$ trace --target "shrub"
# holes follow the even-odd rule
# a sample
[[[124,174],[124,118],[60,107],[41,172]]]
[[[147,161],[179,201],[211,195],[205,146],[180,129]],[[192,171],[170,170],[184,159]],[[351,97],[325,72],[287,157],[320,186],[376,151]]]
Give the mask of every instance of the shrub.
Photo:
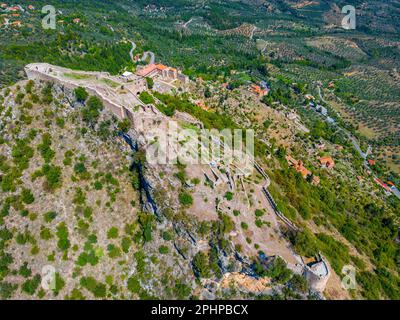
[[[52,89],[52,85],[53,84],[49,83],[42,89],[41,93],[42,95],[42,101],[44,104],[49,105],[53,100]]]
[[[53,236],[50,230],[51,229],[46,228],[42,228],[40,232],[40,238],[44,240],[48,240],[52,238]]]
[[[296,274],[294,274],[290,281],[289,285],[293,290],[298,292],[305,293],[308,291],[308,284],[306,280],[303,276]]]
[[[56,125],[60,127],[60,128],[64,128],[65,126],[65,120],[62,118],[58,118],[60,117],[56,118]]]
[[[103,108],[103,104],[101,100],[96,96],[91,96],[87,101],[86,106],[82,111],[82,117],[85,122],[93,123],[96,122],[100,114],[100,112]]]
[[[28,263],[26,262],[19,268],[18,273],[25,278],[27,278],[31,276],[32,274],[32,270],[28,267]]]
[[[144,91],[140,93],[139,97],[141,101],[145,104],[153,104],[155,102],[154,99],[148,92]]]
[[[17,289],[18,287],[17,285],[5,282],[0,282],[0,298],[4,300],[12,298],[13,294]]]
[[[369,300],[378,300],[381,298],[380,293],[382,288],[378,277],[374,274],[370,272],[364,271],[366,272],[357,273],[356,278],[358,283],[360,283],[363,289],[362,293],[365,298]]]
[[[57,243],[58,248],[63,251],[67,251],[70,246],[70,242],[68,238],[68,230],[64,222],[62,222],[57,226],[57,230],[56,234],[59,239]]]
[[[132,240],[128,237],[124,237],[121,242],[121,246],[124,253],[128,253],[130,248],[132,244]]]
[[[95,190],[102,190],[103,186],[101,182],[99,181],[95,181],[94,186]]]
[[[114,259],[121,256],[121,249],[118,247],[112,244],[109,244],[107,247],[109,257]]]
[[[189,193],[185,192],[181,192],[178,197],[179,197],[179,202],[184,206],[191,206],[193,203],[193,199],[191,195]]]
[[[97,298],[105,298],[106,296],[107,290],[105,285],[96,281],[97,280],[92,277],[81,277],[80,282],[81,286],[85,288],[89,291]]]
[[[44,221],[48,223],[49,223],[55,219],[57,215],[57,213],[53,211],[52,211],[45,213],[44,217]]]
[[[139,214],[138,221],[141,227],[142,231],[142,235],[145,242],[150,242],[152,239],[152,230],[153,226],[154,216],[143,212],[140,212]]]
[[[279,257],[277,257],[269,267],[265,274],[269,277],[273,279],[272,280],[282,284],[284,284],[289,281],[292,275],[292,273],[290,269],[288,269],[284,260]]]
[[[138,294],[140,292],[141,288],[141,286],[139,280],[134,276],[133,276],[128,279],[127,286],[128,290],[134,293]]]
[[[219,218],[221,219],[220,228],[221,232],[223,233],[227,233],[231,232],[234,228],[234,223],[231,218],[227,215],[223,214],[220,214]]]
[[[150,90],[153,88],[154,84],[154,80],[152,78],[148,77],[146,77],[146,81],[147,85]]]
[[[114,227],[112,227],[108,230],[107,237],[109,239],[116,239],[118,237],[119,233],[119,232],[118,228]]]
[[[82,87],[79,87],[74,90],[74,92],[75,96],[77,100],[77,101],[81,102],[85,102],[88,97],[88,94],[86,90]]]
[[[171,234],[169,232],[165,231],[166,232],[163,232],[162,236],[165,241],[170,241],[172,238]]]
[[[224,196],[226,200],[227,199],[229,201],[231,201],[233,198],[233,193],[231,192],[226,192]]]
[[[209,278],[211,275],[211,271],[209,267],[208,260],[208,256],[205,252],[199,251],[194,257],[192,261],[192,266],[196,275],[202,278]]]
[[[36,291],[41,281],[41,276],[37,274],[32,279],[28,280],[25,281],[22,286],[22,290],[26,293],[30,295],[33,295]]]
[[[53,158],[54,158],[55,154],[55,153],[50,147],[52,143],[51,136],[50,134],[46,133],[42,135],[42,143],[38,145],[38,149],[46,163],[50,163]]]
[[[169,250],[167,246],[160,246],[159,248],[159,252],[162,254],[166,254],[170,251]]]
[[[118,123],[118,129],[123,132],[126,133],[128,132],[131,127],[131,123],[129,119],[127,118],[124,119]]]
[[[55,277],[54,282],[55,280],[55,287],[51,290],[53,290],[55,296],[57,296],[62,289],[64,288],[65,284],[65,282],[59,273],[55,273]]]
[[[187,299],[188,297],[191,293],[191,288],[185,284],[179,281],[176,281],[175,286],[173,290],[175,294],[176,298],[180,300]]]
[[[28,94],[32,93],[32,90],[34,86],[34,82],[33,80],[29,80],[26,85],[25,88],[26,93],[30,93]]]
[[[24,188],[21,193],[21,200],[26,204],[32,204],[34,201],[34,197],[30,190],[25,188]]]

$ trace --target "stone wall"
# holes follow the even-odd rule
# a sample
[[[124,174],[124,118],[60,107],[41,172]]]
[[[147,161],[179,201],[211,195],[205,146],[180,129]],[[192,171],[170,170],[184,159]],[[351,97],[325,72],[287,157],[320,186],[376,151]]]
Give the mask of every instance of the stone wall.
[[[57,78],[39,71],[32,69],[28,67],[25,67],[25,71],[27,75],[28,79],[32,80],[52,82],[61,85],[70,90],[76,89],[79,86],[70,82],[61,80]],[[106,97],[99,93],[94,87],[89,86],[85,88],[89,94],[96,96],[103,101],[103,105],[120,119],[126,118],[126,113],[124,110],[125,108],[113,102]]]

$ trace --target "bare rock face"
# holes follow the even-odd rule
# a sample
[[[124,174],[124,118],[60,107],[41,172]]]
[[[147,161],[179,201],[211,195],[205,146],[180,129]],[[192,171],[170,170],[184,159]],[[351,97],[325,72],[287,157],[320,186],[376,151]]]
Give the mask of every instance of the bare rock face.
[[[266,292],[271,289],[270,284],[270,279],[266,278],[261,278],[257,279],[240,273],[226,273],[220,284],[223,289],[229,288],[232,284],[238,287],[239,290],[246,291],[250,293],[259,294],[267,293]]]

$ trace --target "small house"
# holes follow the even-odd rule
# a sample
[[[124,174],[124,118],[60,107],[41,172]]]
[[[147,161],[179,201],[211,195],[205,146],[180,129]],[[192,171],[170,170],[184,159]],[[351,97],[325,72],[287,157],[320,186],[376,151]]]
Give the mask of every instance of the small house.
[[[326,167],[326,168],[330,169],[334,168],[335,164],[334,160],[329,156],[324,156],[326,157],[321,157],[320,156],[319,161],[322,167]]]

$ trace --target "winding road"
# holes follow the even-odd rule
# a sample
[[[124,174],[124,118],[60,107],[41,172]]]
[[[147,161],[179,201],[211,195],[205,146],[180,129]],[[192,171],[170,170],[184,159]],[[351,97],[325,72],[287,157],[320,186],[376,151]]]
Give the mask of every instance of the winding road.
[[[371,153],[372,149],[371,145],[368,146],[368,149],[366,153],[363,152],[356,138],[347,130],[335,124],[336,128],[341,131],[343,131],[352,143],[354,147],[361,157],[362,157],[365,161],[370,153]],[[322,95],[320,86],[318,84],[317,87],[319,95],[319,96],[322,102],[323,102],[326,104],[328,104]],[[326,119],[326,116],[322,116],[325,117]]]
[[[343,128],[336,124],[335,125],[335,126],[339,131],[342,130],[352,143],[354,147],[359,154],[364,160],[364,167],[368,170],[372,171],[367,160],[367,159],[369,155],[372,151],[372,146],[368,144],[368,148],[366,152],[364,153],[361,148],[356,138],[347,130]],[[396,197],[400,199],[400,190],[399,190],[394,186],[390,188],[392,192]],[[319,94],[321,101],[322,101],[327,104],[322,95],[320,88],[320,86],[317,86]],[[375,174],[372,175],[376,178],[378,178],[379,177]],[[326,118],[326,116],[320,115],[325,118]]]
[[[142,57],[140,61],[145,62],[150,55],[150,59],[149,64],[154,64],[155,62],[155,55],[154,53],[150,51],[145,51],[147,52],[144,52]],[[130,57],[133,62],[135,62],[134,59],[133,53],[136,49],[137,47],[136,43],[132,41],[130,41],[132,45],[132,47],[129,53]]]

